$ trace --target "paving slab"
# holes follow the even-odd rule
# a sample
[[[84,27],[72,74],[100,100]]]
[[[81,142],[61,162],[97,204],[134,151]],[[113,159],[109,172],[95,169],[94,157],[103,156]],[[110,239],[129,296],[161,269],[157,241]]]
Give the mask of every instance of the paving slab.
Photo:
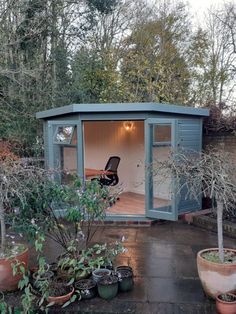
[[[116,265],[129,265],[133,267],[135,285],[132,291],[125,293],[119,293],[116,298],[110,301],[103,300],[98,297],[89,301],[82,301],[75,303],[64,309],[54,307],[49,310],[49,313],[70,313],[119,314],[123,313],[152,314],[158,313],[159,314],[215,314],[215,306],[214,301],[209,300],[204,294],[198,277],[196,263],[196,255],[199,250],[217,245],[217,237],[214,233],[180,222],[166,222],[164,223],[142,228],[128,227],[98,227],[98,231],[93,240],[95,242],[112,242],[120,239],[123,235],[126,239],[124,245],[129,249],[126,253],[119,256],[116,261]],[[45,254],[48,261],[52,261],[63,251],[55,243],[48,241],[45,250]],[[5,298],[10,300],[13,305],[19,303],[19,292],[15,295],[9,293]],[[232,248],[236,248],[236,241],[227,237],[224,238],[225,245]],[[30,259],[32,264],[33,258]]]

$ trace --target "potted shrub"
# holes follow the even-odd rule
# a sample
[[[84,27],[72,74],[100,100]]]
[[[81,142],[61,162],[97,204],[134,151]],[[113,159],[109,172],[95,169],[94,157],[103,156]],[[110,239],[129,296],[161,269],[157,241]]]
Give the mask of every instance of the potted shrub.
[[[97,221],[104,221],[106,210],[110,205],[110,199],[116,198],[107,187],[102,187],[95,181],[83,183],[78,177],[74,176],[74,179],[70,185],[61,185],[54,181],[50,180],[45,181],[37,190],[37,194],[22,208],[20,216],[18,220],[31,222],[33,218],[36,225],[40,227],[41,231],[48,237],[61,246],[64,252],[59,258],[68,255],[75,257],[84,249],[88,248],[91,241],[97,230],[96,225]],[[16,225],[20,226],[22,222],[18,221]]]
[[[117,295],[118,291],[118,280],[117,276],[113,275],[109,275],[102,277],[97,284],[98,286],[98,293],[100,297],[104,299],[109,300],[113,298]]]
[[[44,170],[29,166],[16,157],[11,151],[9,146],[0,146],[0,214],[1,234],[0,257],[0,291],[11,291],[17,289],[19,280],[21,280],[23,275],[23,268],[26,270],[28,266],[28,248],[22,244],[13,242],[9,243],[7,239],[6,228],[6,224],[12,224],[16,213],[14,210],[14,206],[26,202],[26,194],[31,192],[30,191],[32,184],[41,180],[43,176],[42,173]],[[13,273],[13,267],[15,268]]]
[[[235,314],[236,312],[236,295],[228,292],[229,293],[226,293],[220,294],[216,296],[216,308],[219,314]]]
[[[236,183],[235,179],[236,167],[230,156],[222,151],[211,151],[206,153],[202,153],[191,151],[185,151],[178,153],[174,153],[166,160],[157,164],[155,174],[164,177],[169,177],[171,173],[175,179],[175,188],[180,194],[183,189],[187,190],[186,198],[192,197],[198,199],[200,194],[211,199],[215,207],[217,215],[217,224],[218,248],[209,248],[198,252],[197,261],[198,272],[203,288],[207,295],[213,298],[218,294],[236,289],[236,250],[229,248],[224,248],[223,243],[223,212],[231,209],[236,200]]]
[[[65,250],[59,257],[55,269],[56,274],[66,280],[70,279],[70,284],[90,274],[93,269],[105,265],[107,261],[115,257],[118,253],[119,244],[113,247],[116,251],[109,250],[107,245],[95,245],[92,247],[88,247],[94,233],[93,225],[95,221],[104,219],[106,210],[112,197],[108,188],[103,188],[96,182],[83,183],[76,177],[73,183],[68,186],[58,184],[54,181],[46,179],[44,183],[37,187],[27,198],[27,202],[20,206],[20,214],[15,217],[17,221],[18,230],[24,229],[31,237],[37,234],[46,235],[60,245]],[[43,280],[39,283],[42,289],[40,304],[47,300],[49,285],[47,285],[48,280]],[[58,209],[64,209],[62,216],[59,212]],[[42,274],[45,272],[42,267]],[[77,295],[73,295],[72,300]]]

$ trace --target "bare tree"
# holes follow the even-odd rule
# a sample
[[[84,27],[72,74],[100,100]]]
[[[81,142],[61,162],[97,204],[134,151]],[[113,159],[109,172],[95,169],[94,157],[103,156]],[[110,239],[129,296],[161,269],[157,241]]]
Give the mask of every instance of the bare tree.
[[[210,198],[216,204],[218,235],[218,241],[219,257],[222,263],[224,262],[223,235],[223,210],[229,211],[236,205],[236,179],[235,181],[236,166],[233,161],[233,157],[221,151],[214,151],[199,153],[191,151],[184,151],[179,153],[173,153],[166,161],[158,161],[154,166],[154,174],[164,178],[169,178],[171,173],[175,181],[175,187],[178,193],[182,193],[184,191],[188,191],[185,196],[187,198],[191,197],[197,199],[201,193],[202,194]]]
[[[235,96],[236,60],[235,40],[236,36],[236,8],[235,3],[232,2],[217,8],[213,7],[209,10],[205,17],[205,25],[195,33],[192,37],[193,40],[189,55],[190,60],[190,64],[192,64],[192,94],[194,94],[193,101],[201,105],[208,103],[219,104],[223,102],[227,103],[234,104],[236,99]]]

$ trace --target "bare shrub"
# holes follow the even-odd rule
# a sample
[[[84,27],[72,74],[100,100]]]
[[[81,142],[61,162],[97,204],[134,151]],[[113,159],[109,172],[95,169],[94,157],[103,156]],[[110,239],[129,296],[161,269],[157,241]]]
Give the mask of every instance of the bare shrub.
[[[200,152],[189,151],[173,152],[168,159],[156,163],[154,174],[167,179],[171,174],[174,178],[175,182],[175,192],[180,193],[187,190],[185,197],[187,198],[191,197],[197,199],[200,194],[210,198],[216,205],[218,233],[218,240],[219,256],[221,261],[224,262],[223,237],[223,232],[222,227],[223,221],[223,211],[229,211],[233,210],[236,203],[236,178],[235,180],[236,167],[232,160],[232,156],[224,151],[217,151],[211,150],[213,151],[198,153]]]

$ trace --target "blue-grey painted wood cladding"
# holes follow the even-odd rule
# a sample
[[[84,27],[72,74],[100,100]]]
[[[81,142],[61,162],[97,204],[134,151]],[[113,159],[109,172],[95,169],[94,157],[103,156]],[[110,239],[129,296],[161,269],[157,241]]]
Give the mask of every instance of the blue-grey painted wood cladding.
[[[183,120],[178,120],[178,145],[179,149],[185,152],[197,151],[197,152],[201,151],[202,147],[202,123],[201,119],[185,119]],[[201,195],[199,189],[199,195],[198,200],[192,198],[188,196],[187,186],[184,186],[181,191],[178,201],[178,212],[181,213],[189,211],[193,211],[201,209],[202,204],[201,203]]]

